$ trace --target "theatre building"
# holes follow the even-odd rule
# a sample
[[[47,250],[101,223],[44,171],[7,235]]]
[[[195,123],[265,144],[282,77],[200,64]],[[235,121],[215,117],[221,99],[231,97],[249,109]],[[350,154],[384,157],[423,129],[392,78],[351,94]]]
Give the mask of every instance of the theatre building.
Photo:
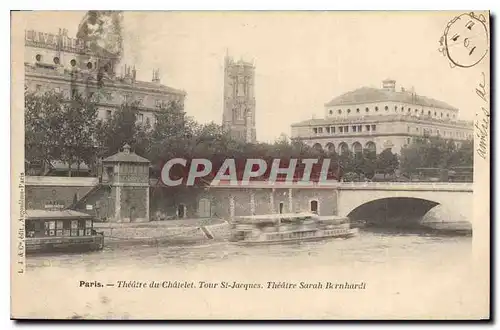
[[[411,143],[413,137],[436,136],[455,141],[458,145],[465,140],[473,140],[473,123],[459,119],[459,109],[439,100],[417,94],[414,90],[396,89],[396,80],[387,79],[382,82],[381,88],[362,87],[338,96],[325,104],[324,118],[307,120],[290,125],[292,138],[299,139],[313,147],[328,152],[335,152],[339,154],[346,151],[360,152],[365,148],[379,153],[387,148],[398,155],[403,147]]]

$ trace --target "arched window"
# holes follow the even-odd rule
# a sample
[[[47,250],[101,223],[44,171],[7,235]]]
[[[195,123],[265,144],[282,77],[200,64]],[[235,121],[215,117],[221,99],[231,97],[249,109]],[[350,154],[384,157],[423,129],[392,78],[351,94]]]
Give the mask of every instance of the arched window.
[[[397,112],[397,108],[398,109],[396,105],[394,109],[395,111],[396,112]]]
[[[385,106],[385,111],[388,111],[388,106]]]
[[[375,109],[376,113],[378,111],[378,107],[376,105]]]
[[[76,67],[76,60],[72,59],[70,62],[70,65],[74,67],[75,65]]]
[[[322,144],[317,143],[316,142],[313,146],[314,149],[321,152],[323,151],[323,149],[321,145]]]
[[[350,113],[352,111],[349,109],[347,109],[347,113]]]
[[[340,143],[338,148],[341,155],[347,153],[349,150],[349,148],[347,144],[348,143],[342,142]]]
[[[366,114],[367,113],[369,112],[369,108],[367,106],[365,109]]]
[[[429,109],[428,113],[428,116],[431,116],[431,111]]]
[[[328,153],[332,154],[335,153],[335,147],[333,143],[328,143],[325,147]]]
[[[360,109],[358,107],[356,110],[357,113],[360,113]]]
[[[93,66],[91,62],[88,62],[87,65],[87,67],[89,70],[92,69]]]
[[[341,114],[342,112],[342,110],[340,109],[338,109],[338,113]]]
[[[361,143],[358,142],[354,142],[352,146],[353,152],[356,153],[361,153],[363,148],[362,147]]]
[[[59,57],[54,57],[53,62],[55,63],[53,64],[59,65],[60,64],[60,60]]]
[[[371,152],[375,152],[376,154],[376,146],[374,142],[372,141],[368,141],[365,146],[365,148],[369,150]]]
[[[333,110],[330,110],[329,113],[331,116],[333,114]]]
[[[36,61],[40,62],[42,58],[42,55],[41,54],[37,54],[35,57]]]

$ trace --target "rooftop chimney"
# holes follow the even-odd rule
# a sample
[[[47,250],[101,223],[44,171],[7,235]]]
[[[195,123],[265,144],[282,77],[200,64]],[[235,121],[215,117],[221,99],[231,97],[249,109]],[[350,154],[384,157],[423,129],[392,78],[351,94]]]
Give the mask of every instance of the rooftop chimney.
[[[136,80],[136,69],[134,64],[132,71],[132,79],[134,83]]]
[[[382,85],[384,90],[393,91],[393,92],[395,91],[396,81],[391,79],[385,79],[387,80],[383,80]]]
[[[153,76],[152,80],[153,82],[160,83],[160,80],[159,69],[155,69],[154,71],[153,69]]]

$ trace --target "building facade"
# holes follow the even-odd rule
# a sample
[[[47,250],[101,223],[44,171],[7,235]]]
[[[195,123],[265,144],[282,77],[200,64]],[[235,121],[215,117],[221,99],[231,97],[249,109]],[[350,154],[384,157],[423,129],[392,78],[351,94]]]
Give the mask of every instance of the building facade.
[[[255,67],[252,63],[241,60],[236,62],[230,57],[226,55],[224,66],[224,91],[223,114],[223,126],[228,129],[233,137],[248,142],[256,142],[255,116],[255,96],[254,92],[255,76]]]
[[[403,88],[396,92],[396,81],[388,79],[383,81],[380,89],[375,88],[363,87],[339,96],[325,104],[325,116],[321,119],[314,119],[292,124],[291,129],[292,138],[299,139],[316,148],[329,152],[341,153],[346,151],[360,152],[365,148],[379,153],[386,149],[399,154],[404,146],[410,144],[413,137],[434,136],[440,136],[445,139],[455,140],[459,144],[462,140],[473,140],[473,123],[458,119],[458,109],[441,101],[416,94],[413,90],[408,91]]]
[[[154,124],[156,119],[155,114],[171,101],[178,102],[182,107],[186,95],[184,91],[172,88],[161,84],[159,71],[154,69],[151,81],[140,81],[136,79],[137,72],[135,67],[122,66],[120,74],[118,71],[121,58],[119,53],[115,53],[100,46],[91,40],[69,37],[66,30],[60,30],[58,34],[45,33],[31,30],[25,32],[25,84],[30,91],[49,91],[61,92],[69,98],[76,93],[92,98],[97,102],[99,111],[98,118],[106,120],[110,118],[120,105],[129,102],[138,102],[139,106],[138,122]]]

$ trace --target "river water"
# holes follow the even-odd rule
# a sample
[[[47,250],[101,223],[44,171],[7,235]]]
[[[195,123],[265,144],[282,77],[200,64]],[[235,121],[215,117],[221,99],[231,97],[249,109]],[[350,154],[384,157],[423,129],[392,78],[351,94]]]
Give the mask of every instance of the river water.
[[[48,312],[46,303],[34,303],[28,312],[34,315],[42,314],[61,317],[112,318],[159,318],[166,317],[183,318],[198,317],[209,318],[272,317],[375,318],[394,317],[401,313],[408,317],[427,317],[431,315],[453,315],[460,317],[473,312],[476,289],[469,285],[474,276],[472,262],[472,238],[460,236],[440,236],[428,233],[381,230],[360,230],[359,236],[348,239],[336,239],[319,242],[255,247],[235,246],[228,242],[177,246],[150,246],[106,247],[103,251],[81,254],[28,257],[26,277],[31,279],[28,286],[32,288],[38,285],[54,286],[59,298],[55,295],[44,298],[53,306]],[[107,287],[94,290],[80,287],[80,281],[99,281],[103,283],[116,283],[120,280],[141,282],[158,281],[192,281],[198,290],[180,289],[122,289]],[[291,283],[365,283],[366,289],[355,292],[347,290],[337,291],[334,295],[326,290],[267,290],[268,281]],[[217,283],[223,282],[260,283],[262,290],[205,290],[198,287],[201,281]]]

